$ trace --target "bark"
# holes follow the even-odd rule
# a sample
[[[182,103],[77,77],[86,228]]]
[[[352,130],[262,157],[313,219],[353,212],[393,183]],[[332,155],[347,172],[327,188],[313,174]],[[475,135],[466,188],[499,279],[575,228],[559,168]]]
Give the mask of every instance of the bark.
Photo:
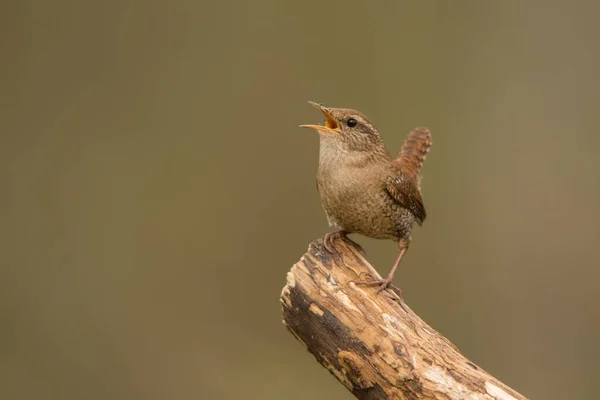
[[[348,281],[379,276],[370,264],[352,247],[339,239],[335,243],[338,254],[330,255],[319,240],[311,243],[308,251],[288,273],[286,285],[281,294],[284,325],[315,357],[318,362],[327,369],[359,399],[481,399],[520,400],[526,398],[501,382],[464,357],[451,342],[429,326],[406,305],[398,289],[389,289],[377,294],[375,287],[358,286]]]

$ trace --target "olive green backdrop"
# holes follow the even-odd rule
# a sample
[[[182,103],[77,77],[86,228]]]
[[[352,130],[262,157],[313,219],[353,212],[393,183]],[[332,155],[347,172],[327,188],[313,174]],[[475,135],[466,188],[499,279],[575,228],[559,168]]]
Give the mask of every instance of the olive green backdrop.
[[[532,399],[596,399],[600,351],[600,150],[598,3],[443,1],[322,2],[76,1],[4,1],[0,7],[1,90],[0,95],[0,398],[8,399],[351,399],[350,394],[283,329],[278,299],[287,272],[312,240],[328,230],[315,187],[318,141],[316,133],[296,127],[322,120],[307,100],[362,110],[378,126],[391,152],[397,152],[406,133],[415,126],[431,127],[435,143],[424,168],[424,195],[429,220],[413,234],[413,244],[396,278],[410,306],[479,365]],[[357,237],[380,272],[387,273],[396,254],[395,244]]]

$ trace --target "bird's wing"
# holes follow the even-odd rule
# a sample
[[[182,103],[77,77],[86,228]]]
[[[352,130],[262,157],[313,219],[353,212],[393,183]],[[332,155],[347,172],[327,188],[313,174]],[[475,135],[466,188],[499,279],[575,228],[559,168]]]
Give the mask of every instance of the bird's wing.
[[[420,226],[426,218],[426,214],[421,195],[415,180],[405,174],[401,173],[387,180],[385,189],[393,199],[396,202],[402,207],[409,210],[415,217]]]
[[[432,144],[431,137],[431,132],[426,128],[416,128],[407,135],[402,148],[398,156],[395,161],[402,169],[403,173],[417,182],[419,182],[419,173],[428,152]]]

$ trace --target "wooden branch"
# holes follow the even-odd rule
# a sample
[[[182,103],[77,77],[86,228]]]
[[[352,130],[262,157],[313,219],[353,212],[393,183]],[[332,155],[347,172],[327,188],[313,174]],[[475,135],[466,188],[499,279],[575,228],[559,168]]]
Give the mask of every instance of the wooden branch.
[[[311,243],[308,251],[287,275],[287,283],[281,294],[284,323],[289,330],[316,358],[318,362],[326,368],[359,399],[473,399],[521,400],[526,398],[487,373],[464,357],[452,343],[424,322],[405,304],[399,291],[390,289],[376,295],[376,288],[359,286],[348,281],[380,276],[356,250],[339,239],[335,243],[340,255],[332,256],[322,247],[322,240]]]

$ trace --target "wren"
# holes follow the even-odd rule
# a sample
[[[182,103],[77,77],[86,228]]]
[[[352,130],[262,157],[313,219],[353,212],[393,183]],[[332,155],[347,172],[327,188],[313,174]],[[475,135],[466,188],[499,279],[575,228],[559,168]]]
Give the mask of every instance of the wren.
[[[414,222],[421,226],[427,216],[420,191],[420,170],[432,143],[430,130],[418,127],[407,135],[398,157],[394,158],[388,152],[378,131],[364,115],[356,110],[340,108],[329,108],[317,103],[309,102],[325,115],[325,125],[300,125],[318,131],[320,139],[319,163],[317,175],[317,188],[329,225],[335,230],[324,235],[324,245],[328,252],[334,252],[334,239],[342,239],[362,249],[346,236],[354,232],[372,238],[393,240],[398,243],[399,253],[387,278],[367,281],[352,281],[359,285],[379,286],[378,292],[388,287],[411,241],[411,233]]]

